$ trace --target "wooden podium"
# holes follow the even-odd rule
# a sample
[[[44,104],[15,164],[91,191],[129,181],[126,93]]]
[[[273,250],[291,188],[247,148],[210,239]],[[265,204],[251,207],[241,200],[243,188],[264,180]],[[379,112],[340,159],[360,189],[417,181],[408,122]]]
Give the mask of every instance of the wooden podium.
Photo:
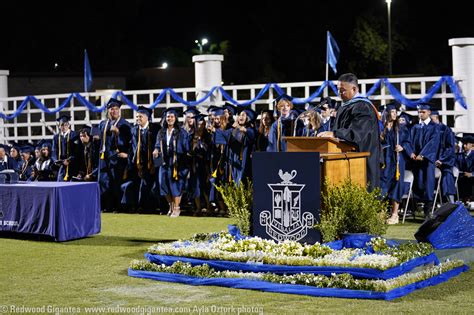
[[[340,183],[349,177],[355,183],[359,184],[366,188],[366,160],[370,153],[366,152],[354,152],[356,147],[348,143],[335,138],[300,137],[285,137],[287,144],[287,152],[319,152],[322,159],[321,174],[323,180],[326,176],[330,183]]]

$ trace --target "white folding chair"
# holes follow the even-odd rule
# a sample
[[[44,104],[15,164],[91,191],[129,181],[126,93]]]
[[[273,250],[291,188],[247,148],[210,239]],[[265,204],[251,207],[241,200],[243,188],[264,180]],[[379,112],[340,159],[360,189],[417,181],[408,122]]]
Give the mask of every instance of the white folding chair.
[[[455,178],[455,185],[457,196],[457,201],[459,201],[459,192],[458,185],[459,173],[459,169],[455,166],[453,166],[453,175]]]
[[[411,197],[413,201],[412,193],[412,189],[414,180],[414,176],[412,171],[408,170],[405,170],[404,175],[404,182],[409,183],[409,189],[408,194],[404,194],[401,199],[405,199],[406,197],[406,204],[404,210],[402,223],[404,223],[408,207],[410,200]]]
[[[440,204],[442,204],[441,184],[442,180],[442,173],[440,169],[436,167],[435,170],[435,179],[437,179],[437,187],[435,191],[435,194],[433,202],[432,210],[431,214],[433,214],[435,209],[438,196],[440,197]]]

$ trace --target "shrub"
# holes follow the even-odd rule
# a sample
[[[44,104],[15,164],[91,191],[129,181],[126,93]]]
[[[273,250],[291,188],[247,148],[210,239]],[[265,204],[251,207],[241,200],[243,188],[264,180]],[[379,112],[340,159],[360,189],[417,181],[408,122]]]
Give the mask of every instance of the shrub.
[[[320,223],[315,225],[315,228],[319,229],[325,242],[333,241],[338,238],[344,233],[366,233],[378,235],[385,234],[387,227],[385,221],[385,215],[388,203],[382,200],[380,188],[369,192],[363,187],[354,183],[349,180],[339,184],[330,184],[326,178],[322,195],[322,205],[320,219]]]
[[[253,185],[251,181],[241,182],[239,186],[234,182],[225,184],[221,186],[215,185],[216,189],[221,193],[223,200],[227,207],[229,212],[229,216],[237,221],[236,225],[240,228],[241,234],[246,235],[250,235],[251,217],[251,212],[253,201]]]

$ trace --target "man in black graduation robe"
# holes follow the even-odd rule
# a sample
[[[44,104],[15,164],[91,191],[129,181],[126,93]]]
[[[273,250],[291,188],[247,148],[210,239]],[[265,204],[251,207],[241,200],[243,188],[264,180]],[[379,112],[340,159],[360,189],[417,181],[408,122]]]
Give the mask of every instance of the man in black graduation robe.
[[[380,186],[380,158],[381,154],[379,122],[378,115],[375,108],[369,100],[358,93],[358,78],[353,74],[350,73],[342,75],[339,79],[338,86],[339,93],[343,103],[338,109],[333,131],[326,131],[317,135],[321,137],[334,137],[356,144],[359,152],[369,152],[370,156],[367,159],[367,176],[368,190],[371,191],[375,188]]]

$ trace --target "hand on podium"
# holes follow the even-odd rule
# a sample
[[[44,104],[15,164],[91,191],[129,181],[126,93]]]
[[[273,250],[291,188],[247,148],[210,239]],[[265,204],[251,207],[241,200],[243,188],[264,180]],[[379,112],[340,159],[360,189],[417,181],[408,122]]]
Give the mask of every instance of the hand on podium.
[[[318,134],[317,133],[317,137],[333,138],[334,138],[334,132],[330,131],[324,131],[326,132],[322,132]]]

